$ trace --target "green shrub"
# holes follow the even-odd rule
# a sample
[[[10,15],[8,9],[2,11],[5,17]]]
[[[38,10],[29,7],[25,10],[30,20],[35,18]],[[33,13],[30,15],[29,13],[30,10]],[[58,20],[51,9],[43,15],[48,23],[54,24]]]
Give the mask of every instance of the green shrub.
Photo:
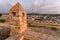
[[[2,23],[6,22],[5,19],[0,19],[0,23]]]
[[[51,30],[57,31],[58,29],[59,28],[51,27],[50,26]]]
[[[0,31],[0,40],[4,40],[10,36],[10,30],[11,32],[10,28],[2,27],[0,27],[1,28]]]
[[[1,17],[3,15],[1,14],[0,14]]]

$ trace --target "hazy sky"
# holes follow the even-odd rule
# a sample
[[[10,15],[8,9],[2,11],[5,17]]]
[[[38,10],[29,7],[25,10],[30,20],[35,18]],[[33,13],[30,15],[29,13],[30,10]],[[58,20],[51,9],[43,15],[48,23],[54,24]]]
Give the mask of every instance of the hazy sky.
[[[0,13],[4,13],[8,12],[9,8],[10,8],[15,4],[17,3],[15,2],[20,2],[21,5],[25,8],[27,12],[32,12],[46,14],[44,13],[50,14],[48,13],[54,14],[52,13],[59,14],[60,14],[60,0],[0,0]]]

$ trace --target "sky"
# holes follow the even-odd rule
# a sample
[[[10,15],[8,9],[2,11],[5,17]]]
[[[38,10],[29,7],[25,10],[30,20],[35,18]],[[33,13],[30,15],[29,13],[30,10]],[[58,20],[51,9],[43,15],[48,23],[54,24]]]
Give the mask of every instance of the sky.
[[[5,13],[9,12],[9,9],[18,2],[23,6],[26,11],[30,13],[34,13],[47,14],[60,14],[60,0],[0,0],[0,13]]]

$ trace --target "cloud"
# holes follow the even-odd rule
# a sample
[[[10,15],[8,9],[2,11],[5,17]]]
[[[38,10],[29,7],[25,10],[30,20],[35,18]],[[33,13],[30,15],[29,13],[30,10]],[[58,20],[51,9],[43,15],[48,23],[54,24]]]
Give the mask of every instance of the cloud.
[[[30,10],[32,12],[41,13],[45,14],[43,13],[52,13],[50,14],[54,13],[58,13],[59,15],[60,11],[60,0],[36,0],[34,5],[34,3],[33,3]],[[36,5],[35,6],[35,4],[36,4]]]
[[[3,1],[5,0],[0,0],[0,12],[5,12],[9,11],[7,10],[18,2],[17,1],[21,3],[21,5],[25,8],[27,12],[31,12],[40,13],[44,13],[42,14],[47,13],[52,13],[50,14],[54,13],[58,13],[59,15],[60,11],[60,0],[16,0],[18,1],[14,0],[7,0]],[[4,11],[2,11],[2,10],[3,10]]]
[[[38,5],[39,1],[38,3],[39,0],[36,0],[34,4],[37,5]]]
[[[9,4],[13,6],[13,5],[17,3],[17,0],[7,0]]]
[[[4,0],[0,0],[0,13],[4,13],[8,12],[8,10],[11,6],[8,2],[7,0],[3,1]]]

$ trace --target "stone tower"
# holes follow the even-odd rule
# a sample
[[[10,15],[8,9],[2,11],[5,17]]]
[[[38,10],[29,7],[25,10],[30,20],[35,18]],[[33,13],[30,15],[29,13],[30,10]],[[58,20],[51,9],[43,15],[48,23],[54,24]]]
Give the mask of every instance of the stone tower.
[[[9,11],[9,18],[11,27],[11,31],[10,35],[15,35],[19,34],[22,35],[25,31],[27,28],[27,17],[26,12],[22,6],[18,3],[12,7]]]

